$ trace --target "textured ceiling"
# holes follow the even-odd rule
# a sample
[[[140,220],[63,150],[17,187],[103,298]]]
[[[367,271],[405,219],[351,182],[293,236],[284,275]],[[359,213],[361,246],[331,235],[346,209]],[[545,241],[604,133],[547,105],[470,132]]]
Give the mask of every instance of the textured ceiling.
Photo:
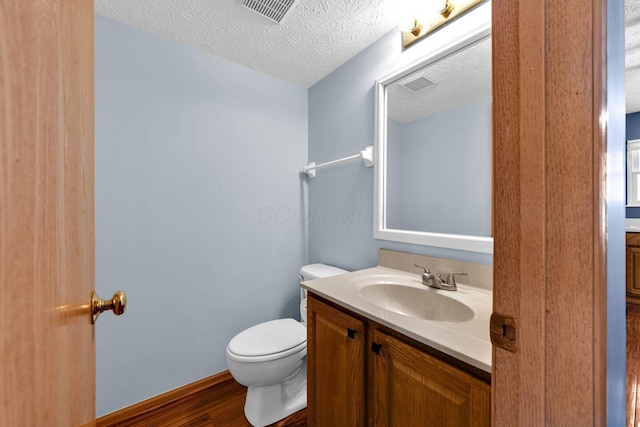
[[[324,77],[395,27],[391,11],[394,0],[298,0],[281,24],[275,23],[242,6],[240,0],[95,0],[95,10],[97,14],[128,24],[141,30],[203,50],[248,67],[304,87],[309,87]]]
[[[437,82],[436,84],[416,93],[410,91],[400,86],[407,78],[401,78],[395,83],[388,84],[388,113],[389,117],[401,123],[405,123],[465,104],[481,98],[490,97],[492,92],[491,79],[491,38],[489,37],[482,41],[452,54],[434,63],[428,65],[416,71],[411,75],[418,75],[422,74],[430,80]]]
[[[626,112],[629,113],[640,111],[640,0],[625,0],[625,46],[626,54],[625,63]]]
[[[277,24],[243,7],[240,0],[95,0],[95,10],[97,14],[128,24],[141,30],[203,50],[237,63],[304,87],[308,88],[395,27],[393,7],[398,0],[298,0],[281,25]],[[626,18],[626,85],[627,113],[640,111],[640,0],[625,0]]]

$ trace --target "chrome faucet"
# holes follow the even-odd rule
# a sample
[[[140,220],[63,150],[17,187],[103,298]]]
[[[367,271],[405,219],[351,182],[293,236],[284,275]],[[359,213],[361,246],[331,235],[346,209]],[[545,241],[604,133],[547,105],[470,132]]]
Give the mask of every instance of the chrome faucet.
[[[453,272],[448,274],[446,279],[442,279],[441,274],[433,274],[426,266],[422,266],[415,264],[413,264],[417,267],[424,269],[424,271],[422,274],[422,284],[436,289],[440,289],[444,290],[453,291],[457,290],[457,285],[455,279],[455,275],[462,275],[467,276],[467,273],[463,272]]]

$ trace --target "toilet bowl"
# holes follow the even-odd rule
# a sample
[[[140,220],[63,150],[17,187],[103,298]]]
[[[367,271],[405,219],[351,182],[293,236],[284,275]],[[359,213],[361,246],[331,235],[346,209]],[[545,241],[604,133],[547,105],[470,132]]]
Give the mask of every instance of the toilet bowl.
[[[228,344],[226,354],[228,369],[236,381],[248,387],[244,410],[245,415],[250,424],[255,427],[266,426],[284,418],[306,407],[306,382],[307,378],[306,367],[307,336],[306,331],[306,292],[302,292],[301,313],[302,323],[290,318],[268,321],[251,327],[237,334]],[[346,273],[346,270],[322,264],[314,264],[303,267],[300,272],[301,280],[309,280]]]

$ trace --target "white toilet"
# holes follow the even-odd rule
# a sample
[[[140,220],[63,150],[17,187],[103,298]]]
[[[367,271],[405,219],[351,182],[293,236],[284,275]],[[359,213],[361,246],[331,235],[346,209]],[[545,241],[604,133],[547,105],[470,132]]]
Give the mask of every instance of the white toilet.
[[[301,315],[302,323],[290,318],[273,320],[256,325],[237,334],[228,344],[226,353],[228,369],[237,382],[248,387],[244,409],[245,415],[250,424],[256,427],[266,426],[284,418],[305,407],[307,403],[306,382],[307,377],[306,366],[307,335],[306,330],[306,291],[301,290]],[[300,274],[301,281],[334,276],[348,271],[322,264],[313,264],[302,267]]]

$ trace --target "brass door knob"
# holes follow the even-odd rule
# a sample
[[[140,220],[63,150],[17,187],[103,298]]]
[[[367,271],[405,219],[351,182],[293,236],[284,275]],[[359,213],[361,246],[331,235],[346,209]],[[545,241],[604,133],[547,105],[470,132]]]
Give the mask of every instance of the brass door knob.
[[[99,298],[97,294],[93,291],[90,304],[91,308],[91,321],[93,325],[96,322],[98,317],[103,311],[112,310],[115,315],[120,315],[125,312],[126,306],[126,294],[122,291],[117,291],[110,300]]]

